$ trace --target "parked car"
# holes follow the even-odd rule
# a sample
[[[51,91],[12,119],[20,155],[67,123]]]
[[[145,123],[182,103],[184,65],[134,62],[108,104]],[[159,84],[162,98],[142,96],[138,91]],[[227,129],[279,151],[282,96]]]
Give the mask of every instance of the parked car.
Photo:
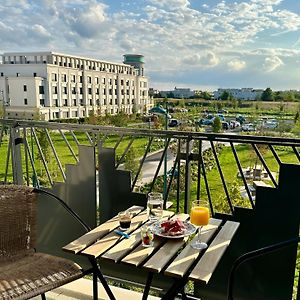
[[[245,117],[241,115],[237,115],[236,117],[236,121],[237,121],[241,124],[242,124],[246,121]]]
[[[251,123],[246,123],[248,124],[243,124],[242,126],[242,130],[245,131],[249,131],[247,132],[251,131],[255,131],[255,125]]]
[[[230,122],[230,128],[233,129],[239,127],[240,127],[241,124],[237,121],[233,120],[231,121]]]
[[[263,124],[263,128],[268,129],[274,129],[278,127],[278,123],[277,120],[273,119],[274,120],[268,120],[264,123]]]
[[[222,127],[224,130],[228,130],[230,127],[228,122],[222,121]]]
[[[175,119],[170,119],[168,125],[170,127],[176,127],[180,125],[181,123],[179,120]]]

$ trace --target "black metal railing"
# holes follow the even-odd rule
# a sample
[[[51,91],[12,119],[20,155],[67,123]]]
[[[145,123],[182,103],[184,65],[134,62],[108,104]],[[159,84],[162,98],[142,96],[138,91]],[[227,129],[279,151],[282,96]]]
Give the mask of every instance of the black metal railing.
[[[300,145],[300,139],[257,136],[174,131],[108,127],[87,125],[52,123],[29,121],[2,120],[0,132],[1,142],[1,160],[0,171],[1,181],[19,183],[25,181],[29,185],[41,185],[52,186],[55,181],[66,181],[65,167],[66,163],[76,164],[78,160],[78,147],[83,144],[95,147],[100,144],[104,147],[112,147],[116,152],[116,169],[126,167],[126,160],[130,151],[135,150],[136,167],[133,173],[131,189],[133,191],[142,186],[143,191],[147,193],[153,190],[159,190],[164,191],[166,201],[173,200],[177,210],[188,211],[191,198],[204,197],[208,199],[213,213],[222,207],[227,213],[233,213],[238,198],[240,205],[253,208],[255,204],[255,192],[252,186],[253,181],[260,181],[277,188],[279,166],[284,162],[300,163],[299,149]],[[151,174],[147,178],[143,175],[151,162]],[[236,192],[232,193],[233,185],[241,191],[242,197]],[[150,157],[155,157],[155,161],[151,161]],[[223,203],[216,206],[216,202]]]

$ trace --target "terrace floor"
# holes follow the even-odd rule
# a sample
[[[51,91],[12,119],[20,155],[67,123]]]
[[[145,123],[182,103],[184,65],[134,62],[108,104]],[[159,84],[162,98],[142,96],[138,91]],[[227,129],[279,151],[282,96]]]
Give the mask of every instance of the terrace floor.
[[[72,299],[85,300],[92,300],[93,290],[92,284],[92,280],[82,278],[77,280],[56,289],[50,292],[47,292],[46,295],[47,300],[68,300]],[[142,294],[138,292],[112,286],[111,287],[112,291],[115,296],[117,300],[129,300],[127,299],[134,300],[142,300]],[[98,283],[98,300],[109,300],[109,298],[106,294],[101,283]],[[153,300],[161,299],[160,298],[149,295],[148,299]],[[35,300],[41,300],[41,295],[31,299]]]

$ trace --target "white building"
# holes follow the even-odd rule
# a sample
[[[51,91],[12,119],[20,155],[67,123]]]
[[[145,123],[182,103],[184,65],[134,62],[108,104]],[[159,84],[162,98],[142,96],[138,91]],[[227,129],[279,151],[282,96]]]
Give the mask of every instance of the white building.
[[[230,88],[229,89],[219,88],[218,90],[213,92],[214,99],[220,99],[221,96],[225,91],[232,95],[235,99],[248,100],[259,100],[263,91],[264,90],[249,88],[234,89]]]
[[[193,91],[189,88],[179,88],[175,87],[174,90],[170,91],[161,91],[160,93],[162,97],[172,97],[180,99],[189,98],[195,95],[195,92]]]
[[[37,114],[41,115],[41,119],[50,120],[61,118],[71,118],[88,117],[91,113],[100,114],[115,114],[122,111],[128,114],[147,111],[153,106],[148,96],[148,80],[144,75],[144,63],[143,56],[131,54],[124,55],[124,63],[115,63],[51,52],[36,52],[32,53],[3,53],[2,58],[2,64],[0,64],[0,90],[6,104],[6,114],[8,118],[34,118]]]

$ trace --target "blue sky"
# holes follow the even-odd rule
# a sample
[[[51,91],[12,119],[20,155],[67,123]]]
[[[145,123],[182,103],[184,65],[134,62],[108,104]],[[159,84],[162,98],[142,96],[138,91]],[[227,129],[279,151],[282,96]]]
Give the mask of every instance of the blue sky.
[[[0,1],[0,52],[49,50],[112,61],[121,62],[125,53],[144,54],[146,74],[149,78],[151,87],[161,89],[172,89],[176,87],[189,87],[193,89],[213,90],[219,87],[244,87],[263,88],[270,87],[275,90],[300,89],[300,0],[294,0],[131,0],[12,0],[8,1]]]

